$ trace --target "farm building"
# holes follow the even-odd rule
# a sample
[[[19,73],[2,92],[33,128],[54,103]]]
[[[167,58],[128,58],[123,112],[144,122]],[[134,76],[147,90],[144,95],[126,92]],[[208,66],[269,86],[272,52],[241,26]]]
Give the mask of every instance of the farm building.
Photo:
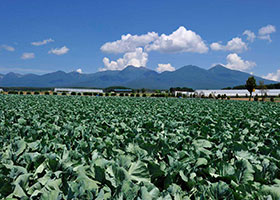
[[[80,93],[103,93],[103,90],[99,89],[88,89],[72,88],[56,88],[55,87],[54,92],[65,92],[69,93],[73,92]]]
[[[195,94],[199,96],[205,95],[204,96],[208,97],[210,94],[214,96],[221,95],[231,96],[232,97],[237,95],[241,97],[249,96],[251,94],[247,91],[249,90],[195,90],[195,92],[189,92],[175,91],[175,93],[176,97],[178,93],[184,94],[188,96],[194,94]],[[258,89],[251,95],[255,96],[256,95],[261,96],[266,94],[268,96],[278,96],[280,93],[280,89],[276,89],[258,90]]]

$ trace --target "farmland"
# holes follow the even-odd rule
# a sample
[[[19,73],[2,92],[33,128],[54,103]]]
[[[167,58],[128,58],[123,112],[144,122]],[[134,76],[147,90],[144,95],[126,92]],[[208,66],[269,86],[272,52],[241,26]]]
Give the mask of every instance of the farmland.
[[[280,107],[278,103],[212,100],[206,99],[148,98],[118,97],[59,96],[13,95],[0,95],[0,198],[43,199],[160,199],[280,199],[280,193]]]

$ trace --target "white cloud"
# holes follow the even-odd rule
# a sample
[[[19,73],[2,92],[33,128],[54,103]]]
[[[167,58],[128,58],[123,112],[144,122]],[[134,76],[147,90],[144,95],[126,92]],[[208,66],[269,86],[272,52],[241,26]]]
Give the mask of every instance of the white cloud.
[[[27,60],[25,59],[31,59],[35,58],[35,54],[33,53],[28,53],[26,52],[22,54],[21,59]]]
[[[210,46],[212,50],[217,51],[221,50],[225,51],[240,52],[247,50],[248,48],[246,43],[242,41],[242,39],[238,37],[237,37],[227,42],[227,45],[222,45],[221,42],[216,42],[211,44]]]
[[[9,52],[15,51],[15,48],[11,46],[7,45],[1,45],[0,48],[1,50],[1,48],[6,50],[7,51],[11,51]]]
[[[158,51],[166,53],[174,53],[185,52],[206,53],[208,50],[208,48],[204,42],[201,37],[194,32],[190,30],[187,30],[185,27],[181,26],[175,31],[169,35],[167,35],[163,34],[152,43],[145,46],[146,51]]]
[[[50,54],[61,55],[66,54],[69,50],[70,49],[65,46],[64,46],[60,48],[51,49],[48,53]]]
[[[123,35],[121,36],[121,40],[119,40],[112,42],[108,42],[101,46],[101,50],[104,52],[109,53],[123,53],[135,51],[136,48],[139,47],[143,47],[158,38],[158,34],[154,32],[148,32],[147,34],[139,35],[130,35],[132,34]]]
[[[82,73],[82,69],[80,68],[75,71],[81,74]]]
[[[260,35],[262,36],[258,36],[258,38],[264,40],[269,40],[267,41],[272,42],[270,35]]]
[[[275,81],[280,81],[280,69],[279,69],[274,73],[269,73],[265,76],[263,76],[263,78]]]
[[[121,39],[113,42],[108,42],[101,46],[101,51],[108,53],[123,53],[135,51],[136,48],[140,47],[145,48],[146,51],[158,51],[166,53],[188,52],[205,53],[208,51],[208,48],[204,42],[201,37],[194,32],[185,28],[185,27],[181,26],[175,31],[172,34],[168,35],[163,34],[159,37],[158,33],[152,32],[148,32],[147,34],[139,35],[133,35],[129,34],[121,36]]]
[[[116,61],[110,61],[109,58],[105,57],[103,58],[104,68],[99,69],[99,71],[114,70],[121,70],[125,68],[125,67],[129,65],[133,65],[135,67],[145,67],[148,60],[148,55],[145,51],[144,53],[142,48],[135,48],[137,49],[133,52],[129,52],[124,54],[123,58],[120,58]]]
[[[227,64],[224,66],[230,69],[242,71],[246,71],[254,67],[255,65],[256,67],[256,63],[251,61],[241,60],[243,59],[236,54],[237,53],[232,53],[227,56]]]
[[[221,50],[225,50],[225,46],[221,45],[221,42],[215,42],[211,44],[210,47],[211,49],[217,51]]]
[[[30,43],[34,46],[39,46],[44,45],[51,42],[54,42],[54,40],[50,38],[48,39],[46,39],[42,41],[34,42]]]
[[[243,35],[246,35],[247,36],[247,40],[251,42],[255,42],[254,41],[256,37],[255,33],[249,30],[245,30],[243,33]]]
[[[169,63],[167,64],[158,64],[158,68],[157,66],[156,71],[160,73],[166,71],[175,71],[175,68]]]
[[[258,38],[265,40],[268,40],[270,42],[272,41],[270,35],[272,33],[276,32],[276,27],[272,25],[269,25],[265,26],[259,29],[258,33],[258,35],[259,33]]]
[[[270,34],[276,32],[276,27],[272,25],[268,25],[259,29],[259,35],[265,35]]]

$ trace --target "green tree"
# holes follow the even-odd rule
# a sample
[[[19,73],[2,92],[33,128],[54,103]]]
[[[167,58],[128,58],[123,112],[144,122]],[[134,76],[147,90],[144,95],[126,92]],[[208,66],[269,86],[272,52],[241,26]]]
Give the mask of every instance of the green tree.
[[[254,77],[252,75],[251,78],[250,76],[246,82],[246,86],[245,84],[247,90],[249,91],[250,95],[249,101],[250,100],[251,102],[252,94],[253,91],[256,87],[256,81]]]
[[[260,82],[259,80],[259,88],[261,92],[261,95],[264,96],[265,96],[265,95],[267,91],[267,86],[263,83],[265,82],[261,80]]]

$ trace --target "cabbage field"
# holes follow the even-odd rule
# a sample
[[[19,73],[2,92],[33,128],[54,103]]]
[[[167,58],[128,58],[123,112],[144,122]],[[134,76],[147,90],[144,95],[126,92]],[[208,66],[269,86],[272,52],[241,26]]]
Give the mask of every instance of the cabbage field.
[[[276,103],[264,102],[248,102],[223,100],[160,98],[104,97],[9,95],[0,95],[0,199],[46,199],[50,200],[63,199],[134,199],[139,200],[170,199],[280,199],[280,105]]]

